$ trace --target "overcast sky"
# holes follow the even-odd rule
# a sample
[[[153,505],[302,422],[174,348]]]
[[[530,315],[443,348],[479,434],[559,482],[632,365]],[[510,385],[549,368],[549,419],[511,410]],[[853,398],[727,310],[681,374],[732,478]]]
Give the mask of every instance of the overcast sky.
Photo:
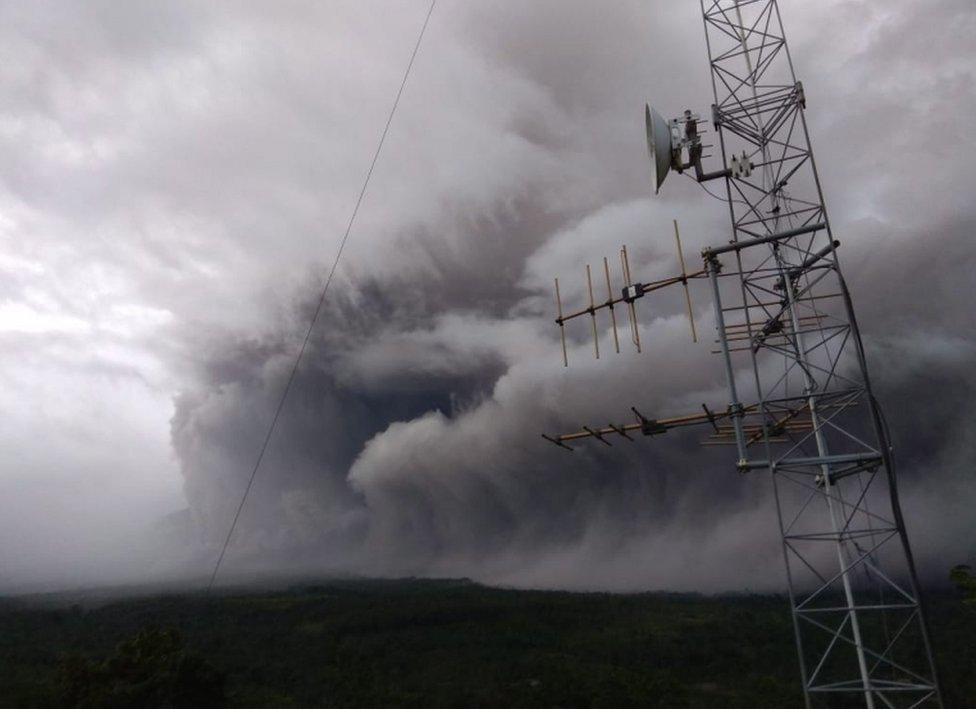
[[[288,568],[359,573],[468,575],[488,582],[584,588],[779,589],[784,579],[768,478],[739,476],[724,455],[700,451],[693,435],[569,455],[541,442],[537,433],[624,417],[632,404],[666,415],[725,399],[718,360],[690,340],[678,297],[665,296],[643,316],[645,351],[592,360],[582,332],[571,340],[571,369],[562,368],[549,284],[560,275],[565,302],[582,299],[583,267],[627,245],[644,280],[674,272],[670,219],[680,219],[688,253],[727,239],[727,209],[677,175],[653,198],[643,139],[643,103],[649,100],[668,116],[689,107],[706,115],[712,98],[697,2],[440,2],[436,7],[306,360],[227,557],[229,572]],[[207,575],[241,494],[324,276],[332,261],[427,9],[425,0],[333,2],[106,2],[0,2],[0,589]],[[797,74],[805,82],[812,139],[847,277],[852,282],[882,403],[887,403],[906,486],[903,500],[923,568],[931,575],[976,557],[974,379],[974,139],[969,117],[976,113],[976,8],[970,0],[780,2]],[[694,292],[701,329],[712,327],[707,292]]]

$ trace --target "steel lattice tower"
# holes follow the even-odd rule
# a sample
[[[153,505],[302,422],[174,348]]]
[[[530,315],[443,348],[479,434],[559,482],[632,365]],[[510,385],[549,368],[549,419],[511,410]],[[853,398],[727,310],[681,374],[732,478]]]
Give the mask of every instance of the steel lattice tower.
[[[898,497],[897,479],[885,419],[872,390],[850,293],[843,277],[804,118],[806,102],[802,84],[796,80],[776,0],[700,0],[714,94],[712,113],[723,169],[705,173],[697,117],[689,111],[667,123],[649,107],[646,113],[649,145],[659,188],[669,170],[693,170],[697,181],[724,180],[732,229],[728,243],[702,250],[703,268],[688,274],[678,242],[681,275],[650,283],[632,283],[625,247],[620,254],[625,285],[621,297],[614,297],[609,267],[604,258],[608,300],[596,301],[588,265],[589,307],[564,315],[556,280],[556,295],[566,363],[565,324],[574,318],[590,316],[596,354],[599,358],[597,312],[609,309],[618,352],[615,306],[628,308],[634,343],[640,351],[635,300],[661,288],[706,277],[711,283],[718,343],[731,401],[726,409],[663,419],[650,419],[634,409],[638,421],[544,437],[558,446],[589,437],[610,446],[609,438],[660,434],[677,427],[710,424],[715,429],[708,443],[735,446],[740,473],[769,471],[775,493],[802,683],[807,707],[854,701],[870,707],[942,706],[914,565]]]
[[[744,153],[754,169],[750,177],[725,177],[733,237],[728,245],[704,251],[714,291],[717,322],[733,410],[740,410],[741,370],[750,368],[762,431],[762,456],[748,449],[743,416],[733,418],[740,470],[770,470],[774,482],[801,671],[808,707],[823,693],[861,693],[867,706],[912,706],[941,702],[913,562],[899,503],[897,484],[884,417],[874,398],[849,291],[842,274],[807,131],[804,90],[795,77],[776,0],[701,0],[714,95],[713,117],[723,158]],[[791,421],[802,412],[810,418],[809,430],[789,431]],[[723,260],[734,266],[723,273]],[[743,355],[752,366],[741,367]]]

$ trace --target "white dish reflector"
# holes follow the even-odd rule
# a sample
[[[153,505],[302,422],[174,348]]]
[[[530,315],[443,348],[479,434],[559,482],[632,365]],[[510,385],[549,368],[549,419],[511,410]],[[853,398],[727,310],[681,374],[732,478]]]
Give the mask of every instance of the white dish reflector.
[[[647,143],[649,156],[655,172],[655,195],[669,172],[672,163],[673,145],[671,130],[667,122],[658,112],[646,104],[645,111]]]

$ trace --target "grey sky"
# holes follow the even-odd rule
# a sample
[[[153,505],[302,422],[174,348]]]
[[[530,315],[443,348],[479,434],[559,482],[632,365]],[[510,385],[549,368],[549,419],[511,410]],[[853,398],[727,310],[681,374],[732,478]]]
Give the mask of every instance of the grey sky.
[[[645,314],[647,352],[592,362],[580,331],[570,370],[562,370],[552,321],[551,277],[565,279],[567,300],[581,296],[582,268],[627,243],[642,273],[671,272],[670,219],[681,219],[688,252],[726,237],[723,206],[677,176],[652,200],[642,134],[645,99],[670,114],[689,106],[704,113],[711,102],[700,16],[695,2],[441,2],[431,22],[310,353],[228,557],[229,569],[300,567],[375,573],[462,574],[505,583],[616,588],[770,588],[783,582],[767,480],[738,478],[722,455],[700,452],[690,436],[568,456],[539,442],[538,431],[622,417],[632,403],[668,413],[725,397],[708,345],[690,346],[678,299]],[[204,574],[240,494],[319,285],[334,254],[426,9],[417,2],[0,3],[0,377],[0,587]],[[973,393],[973,314],[974,138],[965,118],[976,111],[976,11],[969,0],[780,3],[797,72],[806,88],[812,137],[832,217],[904,468],[909,524],[926,568],[937,570],[973,556],[974,426],[961,409]],[[695,293],[702,328],[712,326],[705,292]]]

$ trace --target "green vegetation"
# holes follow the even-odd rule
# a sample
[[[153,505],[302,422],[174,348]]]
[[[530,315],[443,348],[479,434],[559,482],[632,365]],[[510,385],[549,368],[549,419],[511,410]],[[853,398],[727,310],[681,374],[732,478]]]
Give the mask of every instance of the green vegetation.
[[[970,566],[966,565],[958,565],[951,570],[950,577],[957,587],[965,596],[964,602],[971,605],[976,605],[976,578],[972,575]]]
[[[65,657],[61,662],[59,696],[65,705],[73,707],[139,707],[162,706],[217,707],[224,705],[224,676],[204,659],[186,652],[180,632],[172,628],[149,627],[142,630],[133,638],[119,643],[113,655],[100,663],[78,655]]]
[[[222,695],[231,707],[382,706],[451,707],[764,707],[801,707],[792,628],[785,599],[773,596],[704,597],[662,594],[585,594],[494,589],[463,581],[338,581],[277,592],[167,595],[70,606],[39,597],[0,601],[0,705],[14,707],[219,707]],[[970,707],[976,692],[976,610],[954,594],[932,598],[931,617],[948,707]]]

